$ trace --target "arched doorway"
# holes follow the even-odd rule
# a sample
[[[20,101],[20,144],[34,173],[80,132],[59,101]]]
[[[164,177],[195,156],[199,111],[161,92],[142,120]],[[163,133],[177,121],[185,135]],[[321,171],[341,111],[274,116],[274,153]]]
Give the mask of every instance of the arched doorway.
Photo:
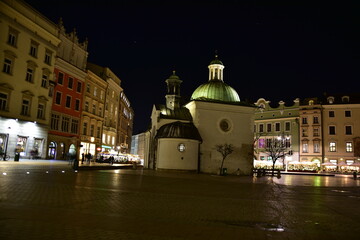
[[[50,142],[48,151],[48,155],[49,159],[55,159],[56,157],[56,149],[57,145],[56,142],[52,142],[54,141]]]

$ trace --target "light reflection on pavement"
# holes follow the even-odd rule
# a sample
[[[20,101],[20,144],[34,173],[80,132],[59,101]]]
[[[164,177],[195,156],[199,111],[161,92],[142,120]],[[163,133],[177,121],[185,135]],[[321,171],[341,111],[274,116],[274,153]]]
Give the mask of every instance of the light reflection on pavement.
[[[297,175],[287,175],[283,174],[280,179],[279,179],[275,177],[274,176],[273,181],[278,184],[292,186],[302,186],[325,187],[356,187],[360,186],[360,178],[356,179],[355,181],[352,177],[328,176],[319,176]]]

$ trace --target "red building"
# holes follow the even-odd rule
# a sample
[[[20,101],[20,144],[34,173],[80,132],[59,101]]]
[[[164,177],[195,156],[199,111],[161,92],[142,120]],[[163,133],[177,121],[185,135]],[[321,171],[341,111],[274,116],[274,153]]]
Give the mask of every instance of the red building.
[[[58,36],[61,40],[57,53],[54,72],[55,78],[55,84],[52,107],[50,127],[48,137],[48,159],[66,159],[70,157],[74,157],[78,152],[79,145],[80,121],[82,109],[82,97],[84,92],[86,72],[85,72],[88,54],[87,49],[87,41],[79,43],[75,30],[67,35],[61,21],[59,23]]]

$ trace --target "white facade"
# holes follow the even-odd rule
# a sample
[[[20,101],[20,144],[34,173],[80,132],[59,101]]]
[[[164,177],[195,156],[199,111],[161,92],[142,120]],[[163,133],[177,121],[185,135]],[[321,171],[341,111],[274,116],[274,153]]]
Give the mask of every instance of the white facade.
[[[157,170],[168,169],[177,170],[198,171],[198,155],[199,141],[197,140],[186,139],[176,138],[161,138],[158,140],[157,159],[158,159],[157,164]],[[181,145],[184,148],[180,148]]]
[[[190,110],[194,124],[197,127],[204,142],[200,146],[200,171],[208,173],[217,173],[221,165],[222,155],[215,150],[215,145],[224,143],[231,144],[235,147],[234,152],[227,157],[224,163],[224,168],[227,168],[229,174],[235,174],[238,170],[243,174],[250,174],[252,168],[253,140],[254,111],[255,111],[253,107],[242,106],[238,105],[209,102],[196,101],[192,101],[185,106]]]

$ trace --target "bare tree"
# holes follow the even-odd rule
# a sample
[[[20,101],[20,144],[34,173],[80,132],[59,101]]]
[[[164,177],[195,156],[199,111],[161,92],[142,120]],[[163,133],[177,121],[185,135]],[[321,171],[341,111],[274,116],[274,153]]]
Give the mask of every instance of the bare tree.
[[[217,151],[222,154],[222,160],[220,170],[220,175],[224,174],[223,173],[223,165],[226,158],[229,155],[234,151],[234,146],[232,144],[228,144],[226,143],[224,144],[218,144],[215,146]]]
[[[274,174],[275,162],[279,159],[284,159],[286,155],[289,155],[288,151],[287,153],[287,148],[284,138],[278,137],[280,138],[277,138],[267,139],[266,147],[264,148],[263,152],[266,152],[269,157],[271,157],[272,163],[272,176],[274,176]]]

